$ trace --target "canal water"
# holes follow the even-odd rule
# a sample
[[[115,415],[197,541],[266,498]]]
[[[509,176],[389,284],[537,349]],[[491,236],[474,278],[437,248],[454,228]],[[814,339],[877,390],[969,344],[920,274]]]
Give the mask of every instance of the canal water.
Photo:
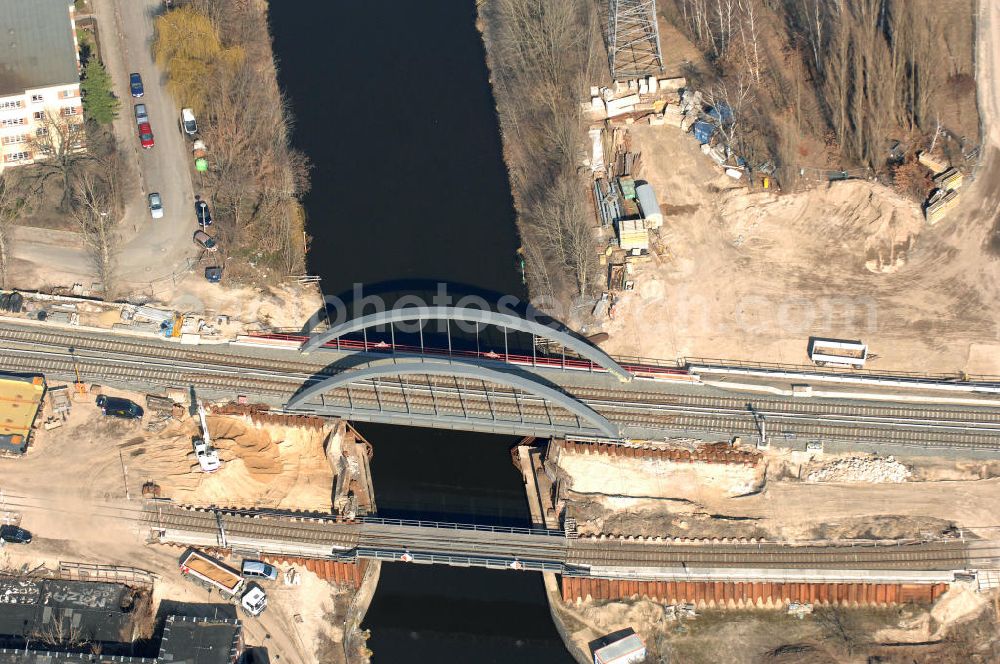
[[[365,293],[436,292],[441,282],[456,299],[467,293],[524,295],[514,257],[517,244],[511,199],[481,40],[475,28],[474,0],[383,0],[375,2],[272,2],[270,11],[281,86],[288,93],[296,120],[294,142],[313,161],[312,190],[305,200],[312,242],[308,272],[321,276],[326,294],[348,294],[362,283]],[[538,574],[386,564],[364,627],[373,630],[369,644],[378,662],[572,662],[553,626]],[[374,445],[373,473],[379,513],[526,526],[529,518],[522,483],[508,452],[516,439],[458,432],[362,424],[359,429]]]

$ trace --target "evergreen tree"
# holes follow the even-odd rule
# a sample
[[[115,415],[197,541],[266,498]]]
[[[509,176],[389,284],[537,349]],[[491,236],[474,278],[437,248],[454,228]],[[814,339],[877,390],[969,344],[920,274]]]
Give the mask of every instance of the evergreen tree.
[[[121,101],[113,95],[111,79],[103,65],[97,59],[92,57],[88,62],[84,70],[84,77],[81,83],[82,99],[85,116],[100,124],[109,124],[117,117]]]

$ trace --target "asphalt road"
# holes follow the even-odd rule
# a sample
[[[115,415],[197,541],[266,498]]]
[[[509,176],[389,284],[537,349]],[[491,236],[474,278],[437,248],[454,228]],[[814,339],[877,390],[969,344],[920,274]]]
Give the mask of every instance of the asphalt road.
[[[113,125],[120,145],[131,161],[138,175],[127,195],[125,215],[121,223],[122,243],[118,272],[120,284],[127,288],[135,288],[170,275],[184,268],[188,259],[200,251],[191,239],[197,225],[193,207],[194,197],[190,167],[190,146],[179,128],[179,106],[166,91],[164,75],[155,67],[152,52],[155,17],[163,10],[159,0],[92,0],[99,29],[103,60],[115,85],[115,91],[122,102],[120,116]],[[39,233],[34,229],[19,228],[13,249],[14,257],[77,278],[89,288],[93,273],[92,263],[75,233],[54,231]],[[155,138],[155,146],[147,151],[140,148],[132,105],[137,102],[145,103]],[[164,204],[164,218],[151,219],[147,204],[147,194],[155,191],[161,194]],[[135,71],[142,75],[145,90],[143,99],[133,99],[129,93],[128,74]]]

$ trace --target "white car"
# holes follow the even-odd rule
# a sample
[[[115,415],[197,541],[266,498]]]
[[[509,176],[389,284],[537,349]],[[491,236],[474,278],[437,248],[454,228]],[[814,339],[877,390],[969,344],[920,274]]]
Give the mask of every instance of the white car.
[[[148,199],[148,204],[151,216],[154,219],[161,219],[164,215],[163,206],[161,197],[159,193],[154,192],[149,194]]]
[[[217,471],[221,466],[221,464],[217,450],[211,447],[201,439],[195,439],[193,443],[194,450],[200,467],[203,472],[209,473]]]
[[[189,108],[183,108],[181,111],[182,127],[185,133],[190,136],[193,136],[198,133],[198,129],[196,119],[193,110]]]

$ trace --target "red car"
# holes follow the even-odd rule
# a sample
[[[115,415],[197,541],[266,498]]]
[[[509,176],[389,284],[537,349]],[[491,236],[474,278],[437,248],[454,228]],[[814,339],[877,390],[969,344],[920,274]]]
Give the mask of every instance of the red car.
[[[142,148],[149,149],[154,146],[154,137],[149,122],[137,125]]]

